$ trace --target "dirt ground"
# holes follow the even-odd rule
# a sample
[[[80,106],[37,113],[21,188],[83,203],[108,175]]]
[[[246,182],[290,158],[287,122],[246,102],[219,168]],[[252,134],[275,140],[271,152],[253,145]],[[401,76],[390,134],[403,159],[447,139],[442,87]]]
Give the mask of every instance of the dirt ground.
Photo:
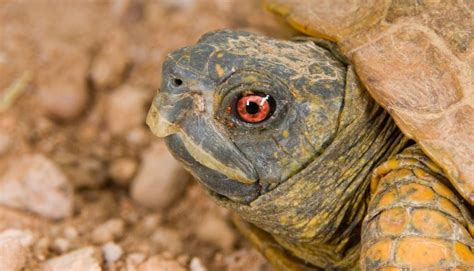
[[[51,0],[11,1],[0,1],[0,270],[217,270],[268,271],[273,269],[237,232],[230,222],[228,212],[213,203],[197,183],[191,179],[170,156],[160,140],[151,135],[144,123],[146,113],[160,82],[161,62],[170,50],[195,43],[204,32],[222,28],[242,29],[278,37],[288,37],[292,32],[278,24],[272,16],[263,12],[259,1],[251,0],[83,0]]]

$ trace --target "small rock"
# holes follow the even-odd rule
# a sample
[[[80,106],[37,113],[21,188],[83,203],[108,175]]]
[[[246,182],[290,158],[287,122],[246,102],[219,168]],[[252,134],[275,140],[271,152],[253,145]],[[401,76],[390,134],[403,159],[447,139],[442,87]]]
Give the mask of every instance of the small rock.
[[[125,222],[121,219],[115,218],[117,219],[111,219],[100,225],[96,227],[93,231],[91,235],[93,242],[98,244],[102,244],[107,242],[116,240],[122,237],[124,232]]]
[[[176,254],[180,253],[183,249],[184,246],[181,239],[179,232],[173,229],[169,228],[160,227],[155,230],[151,237],[152,242],[154,242],[159,248],[160,249],[168,251],[172,253]]]
[[[12,238],[16,239],[20,242],[22,246],[26,247],[30,247],[33,243],[35,238],[34,238],[33,234],[30,230],[12,229],[8,229],[0,233],[0,239],[5,238]]]
[[[26,263],[27,257],[27,251],[18,239],[10,237],[0,238],[0,270],[19,271],[23,269]]]
[[[102,246],[102,251],[105,259],[108,264],[111,264],[117,261],[123,255],[123,251],[122,247],[112,242],[109,242]]]
[[[136,172],[138,165],[137,161],[131,158],[124,157],[113,161],[112,162],[109,168],[109,174],[114,181],[118,184],[123,185],[125,186],[129,184],[132,178]]]
[[[112,88],[119,84],[122,80],[127,66],[129,64],[128,43],[126,33],[119,31],[113,31],[104,43],[104,46],[99,51],[92,64],[91,71],[91,77],[95,85],[99,89],[107,89]]]
[[[56,164],[47,158],[40,154],[32,154],[19,157],[13,160],[3,176],[0,176],[0,203],[10,207],[23,209],[31,211],[48,218],[59,219],[71,216],[73,212],[73,190],[66,176]]]
[[[199,258],[194,257],[191,261],[189,266],[190,270],[191,271],[207,271],[207,270],[203,265]]]
[[[37,85],[37,98],[39,106],[50,116],[62,120],[70,120],[80,115],[84,110],[87,104],[89,98],[86,84],[89,61],[88,51],[78,46],[72,45],[66,43],[53,41],[41,44],[45,47],[41,49],[42,55],[38,57],[41,61],[38,69],[36,81]]]
[[[66,254],[64,254],[58,257],[47,260],[42,266],[44,271],[101,271],[101,261],[102,263],[101,253],[94,247],[90,246],[75,250]]]
[[[197,236],[200,240],[212,243],[216,245],[223,250],[228,251],[232,248],[236,241],[237,237],[235,233],[224,219],[212,213],[208,213],[203,217],[201,221],[197,226],[196,232]]]
[[[167,150],[163,141],[158,141],[157,143],[153,143],[150,148],[143,153],[141,166],[132,183],[131,188],[131,195],[133,199],[144,206],[160,210],[169,206],[184,190],[189,179],[189,175]]]
[[[145,104],[147,100],[147,96],[143,90],[128,85],[124,85],[110,94],[107,101],[106,114],[106,123],[112,134],[117,135],[121,135],[125,134],[134,128],[139,126],[143,126],[145,118],[146,112]]]
[[[164,257],[160,256],[157,255],[150,258],[138,267],[138,271],[172,271],[170,270],[177,271],[186,271],[186,269],[177,262],[175,260],[169,259],[165,259]]]
[[[71,248],[71,244],[70,243],[67,239],[63,238],[56,238],[53,242],[53,249],[58,252],[63,253],[67,251]]]
[[[71,226],[66,226],[63,231],[64,237],[68,239],[69,240],[75,240],[79,235],[76,228]]]

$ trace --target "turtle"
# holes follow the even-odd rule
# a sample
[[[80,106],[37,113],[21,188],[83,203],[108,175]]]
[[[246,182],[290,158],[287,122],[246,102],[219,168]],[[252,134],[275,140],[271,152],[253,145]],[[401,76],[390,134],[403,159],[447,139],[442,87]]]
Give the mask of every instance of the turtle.
[[[164,138],[169,149],[218,204],[232,211],[235,225],[278,270],[474,270],[474,75],[474,7],[471,1],[335,0],[308,1],[302,0],[266,0],[264,6],[303,35],[285,40],[247,32],[223,29],[204,34],[196,44],[172,51],[163,63],[161,84],[147,117],[147,123],[155,135]]]

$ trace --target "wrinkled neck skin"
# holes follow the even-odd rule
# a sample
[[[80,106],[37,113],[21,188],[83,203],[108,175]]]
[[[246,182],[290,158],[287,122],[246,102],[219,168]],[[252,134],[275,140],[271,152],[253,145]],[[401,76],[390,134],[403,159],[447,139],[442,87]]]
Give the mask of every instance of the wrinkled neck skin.
[[[322,268],[354,268],[359,258],[360,242],[360,227],[367,210],[370,176],[374,167],[400,151],[405,144],[406,140],[387,113],[378,105],[373,100],[360,85],[351,67],[349,66],[346,81],[344,107],[341,113],[337,135],[331,144],[305,168],[271,191],[262,195],[248,205],[237,204],[223,197],[213,195],[220,204],[235,211],[244,219],[271,234],[278,243],[300,259]]]

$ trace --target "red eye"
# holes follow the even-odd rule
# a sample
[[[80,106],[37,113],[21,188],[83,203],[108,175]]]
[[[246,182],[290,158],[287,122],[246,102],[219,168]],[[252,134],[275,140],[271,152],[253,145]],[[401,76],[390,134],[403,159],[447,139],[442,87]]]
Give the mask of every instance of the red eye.
[[[265,120],[270,116],[271,110],[270,97],[269,95],[263,96],[253,94],[247,96],[241,97],[237,102],[237,112],[240,118],[244,121],[250,123],[257,123],[261,122]]]

